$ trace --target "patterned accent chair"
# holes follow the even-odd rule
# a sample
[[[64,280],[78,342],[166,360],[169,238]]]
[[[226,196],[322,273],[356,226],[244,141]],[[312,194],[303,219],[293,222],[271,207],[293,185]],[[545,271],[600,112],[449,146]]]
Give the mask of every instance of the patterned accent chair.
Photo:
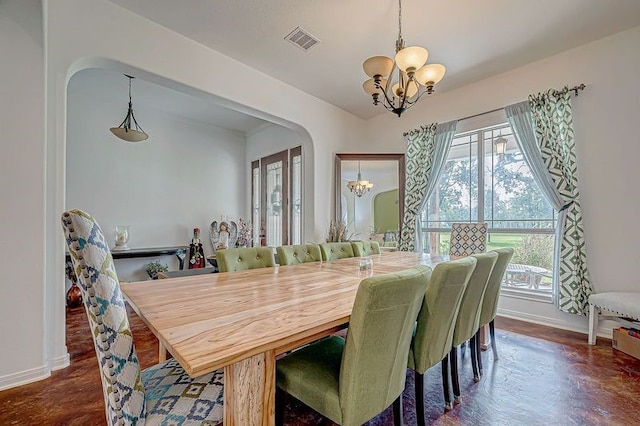
[[[486,245],[487,223],[453,223],[450,238],[450,250],[449,254],[454,258],[468,256],[474,254],[486,252]]]
[[[501,284],[507,268],[514,254],[514,248],[502,248],[492,251],[498,253],[498,258],[489,278],[482,304],[479,322],[479,326],[482,327],[489,323],[492,350],[495,362],[498,358],[497,348],[496,345],[494,320],[496,316]],[[482,362],[481,353],[478,351],[478,363],[481,375],[482,373]],[[477,337],[479,341],[479,331]]]
[[[223,410],[223,374],[222,369],[194,379],[189,377],[176,361],[172,359],[141,371],[128,321],[127,313],[109,248],[101,228],[90,215],[78,209],[63,213],[62,224],[70,255],[82,294],[83,301],[94,341],[101,376],[107,423],[111,426],[134,425],[138,424],[157,425],[166,423],[187,425],[222,424]]]
[[[458,377],[457,356],[457,347],[470,340],[472,368],[475,382],[479,382],[478,361],[480,349],[480,343],[476,336],[479,329],[479,320],[483,299],[488,283],[489,278],[498,258],[498,254],[494,252],[471,255],[477,262],[464,293],[456,320],[450,355],[452,385],[455,401],[459,402],[461,397]]]
[[[235,248],[220,250],[216,251],[216,255],[219,272],[232,272],[253,269],[271,267],[276,266],[273,250],[271,247],[251,247],[247,248]]]
[[[424,375],[428,369],[441,362],[443,387],[446,410],[451,410],[449,383],[448,357],[451,350],[455,321],[465,289],[477,262],[472,256],[461,259],[441,263],[435,266],[428,285],[422,307],[418,316],[416,327],[409,353],[407,366],[415,372],[415,393],[417,425],[425,426],[424,405]]]
[[[276,424],[281,425],[284,417],[283,391],[301,401],[331,420],[343,426],[358,426],[371,419],[393,404],[394,408],[394,424],[402,425],[402,408],[401,399],[406,377],[406,362],[414,324],[428,285],[431,268],[420,266],[409,270],[364,279],[359,285],[354,303],[347,338],[332,336],[297,350],[276,362]]]
[[[319,246],[315,244],[309,244],[305,245],[292,245],[280,246],[276,248],[278,259],[278,263],[281,265],[292,265],[309,262],[317,262],[322,260],[322,254]]]
[[[353,248],[351,242],[332,242],[330,243],[324,243],[320,244],[320,248],[322,253],[322,260],[325,261],[337,260],[339,259],[353,257],[355,256]]]
[[[375,241],[355,241],[350,244],[352,244],[355,256],[359,257],[368,256],[375,254],[380,254],[381,251],[379,243]]]

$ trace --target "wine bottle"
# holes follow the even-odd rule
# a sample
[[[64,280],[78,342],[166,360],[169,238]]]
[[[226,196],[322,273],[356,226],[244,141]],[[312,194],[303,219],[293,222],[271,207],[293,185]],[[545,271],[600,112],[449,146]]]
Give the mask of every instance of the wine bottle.
[[[188,268],[190,269],[205,268],[205,260],[203,248],[202,244],[199,237],[200,230],[196,227],[193,232],[194,232],[193,238],[189,248],[190,255],[189,256],[189,263]]]

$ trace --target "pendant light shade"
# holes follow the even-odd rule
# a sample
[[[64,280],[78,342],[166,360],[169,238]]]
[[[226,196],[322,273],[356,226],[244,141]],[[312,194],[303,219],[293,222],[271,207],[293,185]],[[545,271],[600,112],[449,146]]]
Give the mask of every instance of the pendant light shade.
[[[138,142],[146,140],[149,137],[138,124],[135,118],[132,105],[131,90],[131,80],[136,77],[124,74],[129,78],[129,99],[127,115],[119,126],[110,128],[110,131],[117,137],[128,142]]]

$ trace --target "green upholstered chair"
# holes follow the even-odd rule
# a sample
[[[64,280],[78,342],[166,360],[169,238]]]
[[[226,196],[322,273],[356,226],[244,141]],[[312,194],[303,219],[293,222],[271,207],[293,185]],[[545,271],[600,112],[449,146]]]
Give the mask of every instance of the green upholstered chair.
[[[250,248],[235,248],[220,250],[216,251],[216,256],[218,267],[220,272],[230,272],[269,267],[274,267],[276,264],[272,247],[252,247]]]
[[[280,246],[276,248],[279,265],[292,265],[309,262],[315,262],[323,260],[319,245],[313,244],[308,244],[306,245],[292,245]]]
[[[283,424],[283,390],[336,423],[349,426],[360,425],[374,417],[393,404],[395,424],[401,424],[401,398],[406,376],[406,362],[414,324],[424,297],[431,270],[424,265],[404,271],[367,278],[361,282],[356,295],[346,338],[332,336],[309,345],[277,361],[276,370],[277,393],[276,402],[276,424]]]
[[[375,254],[380,254],[380,246],[378,242],[374,241],[355,241],[351,243],[353,248],[354,254],[359,257],[368,256]]]
[[[491,345],[494,357],[494,361],[498,359],[498,355],[496,346],[494,320],[496,316],[501,285],[506,269],[512,258],[514,253],[514,248],[503,248],[491,251],[498,254],[498,258],[489,278],[482,305],[479,322],[480,327],[489,324],[491,340]],[[482,365],[481,354],[478,352],[478,360],[480,372],[482,373]]]
[[[355,256],[353,248],[350,242],[332,242],[330,243],[324,243],[320,244],[320,247],[322,255],[322,260],[327,261],[335,260],[345,258],[353,257]]]
[[[451,350],[455,321],[464,291],[477,262],[475,258],[470,257],[452,261],[440,263],[434,268],[418,318],[408,357],[408,367],[415,371],[416,408],[418,424],[424,425],[424,375],[429,368],[440,362],[442,366],[442,374],[445,399],[445,408],[450,410],[451,406],[449,390],[448,355]]]
[[[126,308],[107,240],[97,222],[88,214],[79,210],[72,210],[62,214],[62,225],[74,271],[77,276],[98,362],[103,390],[106,416],[108,426],[178,424],[182,425],[223,424],[223,370],[218,370],[196,378],[189,377],[177,361],[172,359],[142,370],[137,357]]]
[[[489,253],[477,254],[470,257],[477,259],[476,266],[470,278],[462,299],[456,320],[450,356],[452,385],[455,400],[460,402],[460,390],[458,378],[457,359],[457,347],[465,342],[470,341],[471,351],[471,359],[475,382],[479,381],[477,362],[477,358],[479,349],[479,341],[476,337],[479,326],[480,311],[484,295],[490,275],[498,258],[498,254],[494,252]]]

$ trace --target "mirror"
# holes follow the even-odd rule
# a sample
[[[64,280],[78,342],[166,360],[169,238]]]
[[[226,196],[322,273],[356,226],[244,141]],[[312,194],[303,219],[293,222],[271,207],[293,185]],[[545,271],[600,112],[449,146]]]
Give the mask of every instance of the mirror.
[[[348,225],[350,239],[375,240],[382,244],[397,241],[404,211],[405,173],[405,154],[336,154],[335,161],[335,217],[337,221],[343,221]],[[358,170],[362,179],[371,182],[374,186],[360,196],[348,187],[349,181],[358,181]]]

